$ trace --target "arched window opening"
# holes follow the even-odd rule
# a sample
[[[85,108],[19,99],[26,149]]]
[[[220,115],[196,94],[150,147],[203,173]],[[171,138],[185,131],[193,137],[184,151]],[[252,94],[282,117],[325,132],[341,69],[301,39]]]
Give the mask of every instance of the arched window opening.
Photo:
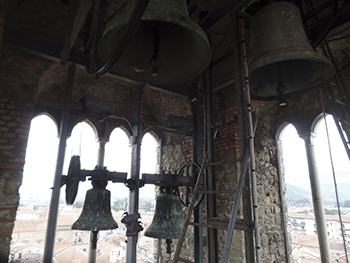
[[[344,188],[345,184],[349,183],[350,167],[350,162],[336,126],[333,117],[330,115],[326,115],[326,120],[322,117],[317,124],[315,130],[316,135],[315,143],[317,163],[319,174],[322,181],[324,185],[333,185],[332,169],[329,149],[328,142],[328,136],[330,141],[331,153],[333,163],[337,179],[338,187],[347,191],[341,191],[341,193],[347,193],[349,188]],[[334,187],[331,189],[325,189],[325,191],[332,192],[334,193]],[[350,199],[350,194],[342,197]],[[327,137],[326,123],[328,130],[328,135]]]
[[[47,225],[48,211],[51,194],[51,188],[53,184],[58,146],[57,127],[52,118],[45,114],[42,114],[32,119],[28,138],[22,184],[19,190],[20,198],[20,204],[17,211],[15,224],[12,235],[10,252],[13,260],[19,260],[22,258],[29,258],[30,250],[38,250],[38,259],[42,258],[43,255],[42,242],[45,238]],[[32,249],[27,249],[29,245]],[[34,232],[28,232],[29,229]]]
[[[292,244],[291,245],[292,249],[291,253],[296,261],[303,262],[307,259],[309,252],[320,255],[316,222],[311,194],[310,180],[305,147],[305,141],[300,138],[295,128],[290,124],[283,128],[279,136],[281,142],[282,158],[281,172],[284,174],[284,179],[286,186],[285,198],[288,206],[288,218],[287,229],[291,237]],[[329,243],[331,256],[338,259],[344,256],[344,249],[339,249],[336,253],[333,247],[337,246],[342,247],[342,238],[334,186],[333,173],[330,156],[328,141],[329,137],[334,170],[338,188],[340,211],[346,217],[350,209],[346,207],[350,200],[350,195],[348,190],[350,187],[350,182],[348,179],[350,175],[350,163],[332,116],[328,115],[326,119],[328,131],[328,137],[326,129],[325,120],[322,116],[314,122],[317,124],[313,127],[311,144],[315,151],[317,170],[319,180],[322,196],[327,232]],[[297,250],[297,245],[303,245],[303,251]],[[349,233],[346,232],[347,224],[345,227],[345,240]]]
[[[338,206],[338,201],[342,219],[346,222],[349,215],[350,191],[349,193],[350,185],[349,177],[350,175],[350,162],[343,143],[333,118],[331,115],[327,115],[325,118],[321,118],[316,125],[315,130],[316,135],[315,143],[317,163],[318,170],[325,209],[326,220],[327,224],[327,231],[330,244],[334,243],[341,243],[343,239],[340,222]],[[347,222],[345,228],[344,226],[346,244],[350,239],[346,236],[350,233],[345,232],[348,226]],[[337,186],[338,199],[337,201],[335,185]],[[350,248],[347,248],[347,252],[349,252]]]
[[[76,124],[71,133],[71,136],[67,140],[63,172],[66,176],[67,175],[71,158],[71,157],[75,155],[80,155],[81,169],[90,170],[94,170],[97,164],[97,160],[98,144],[96,140],[96,134],[94,129],[89,123],[85,122],[81,122]],[[76,202],[75,206],[80,206],[83,201],[85,197],[86,191],[92,188],[91,181],[79,182],[79,185]],[[62,187],[61,192],[61,199],[65,197],[65,187]]]
[[[141,188],[139,194],[139,208],[142,219],[144,230],[141,232],[139,242],[138,244],[140,252],[138,256],[139,261],[145,258],[149,260],[154,261],[154,238],[151,238],[144,236],[144,233],[151,223],[153,219],[155,206],[155,185],[147,184]],[[159,144],[155,137],[150,133],[146,133],[143,137],[142,141],[141,150],[140,177],[143,173],[152,174],[159,173],[157,168],[158,162],[158,154]]]
[[[289,208],[290,213],[294,205],[300,206],[301,205],[312,205],[312,200],[311,199],[309,177],[307,160],[304,140],[300,138],[296,129],[292,124],[288,124],[282,131],[280,137],[281,142],[282,140],[282,147],[284,167],[285,172],[284,177],[287,189],[285,197]]]
[[[31,213],[21,213],[22,206],[18,211],[18,218],[15,225],[24,220],[24,229],[31,228],[38,230],[32,235],[33,241],[26,231],[17,231],[17,225],[13,231],[12,252],[13,257],[25,257],[27,253],[28,242],[33,249],[42,245],[45,239],[49,206],[56,164],[58,144],[57,127],[52,119],[44,115],[33,119],[31,126],[26,156],[26,164],[24,174],[23,184],[20,190],[21,202],[28,199]],[[84,204],[86,191],[92,188],[91,181],[79,182],[78,194],[73,206],[67,206],[65,202],[65,186],[62,187],[61,191],[57,225],[57,233],[54,259],[60,259],[60,247],[69,246],[71,250],[87,251],[91,234],[87,231],[71,230],[72,225],[80,215]],[[127,209],[129,190],[124,184],[109,182],[107,187],[111,192],[111,212],[120,227],[112,231],[99,231],[98,251],[111,244],[119,249],[112,249],[106,253],[116,260],[125,260],[126,243],[125,234],[125,225],[121,223],[122,216]],[[95,130],[90,123],[82,122],[75,126],[67,142],[63,172],[63,174],[67,175],[71,156],[80,155],[81,169],[93,170],[97,164],[99,147]],[[104,165],[110,171],[114,171],[130,173],[131,157],[131,148],[129,144],[129,136],[123,129],[117,128],[111,133],[109,141],[105,146],[105,156]],[[141,167],[140,176],[144,173],[157,173],[159,144],[156,138],[152,134],[148,133],[143,137],[141,149]],[[155,185],[147,185],[140,189],[140,206],[141,220],[144,224],[145,229],[152,222],[155,204]],[[154,239],[143,237],[143,232],[140,233],[138,258],[142,259],[154,259]],[[97,263],[102,254],[97,252]],[[43,248],[38,255],[43,256]],[[21,250],[21,246],[26,247]]]
[[[22,203],[27,199],[39,198],[44,197],[47,202],[49,200],[51,193],[50,187],[52,187],[58,148],[57,126],[56,125],[52,118],[44,114],[34,118],[31,122],[26,153],[22,184],[20,188],[20,199]]]
[[[156,139],[152,134],[148,133],[146,133],[143,137],[142,141],[141,150],[140,176],[142,176],[142,173],[147,173],[149,174],[158,173],[157,169],[158,161],[158,149],[159,145],[157,140]],[[154,189],[155,189],[153,185],[147,185],[140,189],[140,198],[146,197],[150,197],[154,198]]]
[[[129,144],[129,137],[125,131],[121,128],[117,128],[113,130],[110,136],[109,141],[105,146],[105,155],[104,166],[106,166],[109,171],[123,172],[130,173],[131,155],[131,148]],[[125,184],[108,182],[107,189],[111,191],[111,206],[113,211],[118,212],[118,222],[120,222],[122,215],[127,209],[127,201],[129,193],[129,189],[124,185]],[[123,225],[119,223],[119,228],[123,228]]]

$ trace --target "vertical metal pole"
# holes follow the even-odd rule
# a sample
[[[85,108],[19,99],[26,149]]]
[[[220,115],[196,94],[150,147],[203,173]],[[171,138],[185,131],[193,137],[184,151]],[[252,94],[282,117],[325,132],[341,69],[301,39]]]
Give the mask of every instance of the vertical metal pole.
[[[254,139],[254,131],[252,111],[249,81],[249,74],[247,56],[245,41],[243,13],[245,9],[244,7],[240,12],[240,36],[242,51],[243,58],[242,59],[243,63],[244,81],[244,88],[246,100],[246,105],[248,124],[248,133],[249,131],[248,142],[250,155],[251,173],[252,198],[253,202],[253,215],[254,219],[255,239],[255,254],[257,263],[260,261],[260,257],[259,253],[260,247],[259,226],[258,219],[257,191],[256,186],[256,166],[255,162]],[[252,2],[245,7],[249,5],[256,0],[252,0]]]
[[[213,116],[212,107],[213,103],[212,98],[211,68],[210,65],[205,71],[205,99],[206,121],[206,126],[207,134],[206,138],[207,142],[207,149],[208,162],[210,163],[214,162],[213,149],[213,137],[211,124],[213,123]],[[218,262],[217,241],[217,230],[212,228],[207,228],[208,234],[208,259],[210,263]],[[216,216],[216,211],[215,194],[207,194],[207,217],[212,218]],[[207,183],[207,190],[214,191],[215,189],[214,166],[210,166],[207,170],[207,177],[206,175]]]
[[[59,203],[59,199],[60,193],[62,172],[63,168],[67,137],[71,103],[75,72],[75,64],[70,64],[68,70],[67,86],[66,91],[66,96],[64,106],[62,113],[60,128],[60,137],[55,171],[54,184],[52,189],[52,193],[50,203],[49,214],[46,235],[43,262],[52,262],[54,249],[57,222]]]
[[[95,263],[96,261],[96,255],[97,247],[98,235],[99,231],[91,231],[90,233],[90,237],[88,251],[88,258],[87,262],[90,263]],[[102,166],[104,165],[105,145],[107,141],[99,140],[99,145],[97,161],[97,165]]]
[[[237,95],[237,109],[239,110],[238,117],[238,123],[242,124],[239,125],[240,137],[239,136],[240,142],[239,146],[240,148],[240,156],[244,156],[244,151],[247,147],[246,134],[247,134],[246,125],[246,119],[244,118],[245,106],[245,97],[243,85],[244,82],[243,77],[244,77],[242,65],[243,65],[242,52],[240,37],[238,18],[236,14],[233,19],[233,34],[235,38],[234,45],[234,50],[235,74],[236,83],[235,84],[235,88]],[[243,192],[243,212],[244,220],[250,224],[253,220],[252,216],[251,195],[250,186],[251,184],[249,176],[246,176],[245,181],[245,185],[247,190]],[[245,254],[247,263],[254,263],[254,232],[252,227],[249,227],[248,231],[245,231]],[[239,163],[238,171],[244,169],[244,164]]]
[[[192,106],[193,112],[193,130],[194,134],[193,139],[193,161],[198,164],[202,163],[201,162],[201,146],[202,138],[200,130],[202,117],[201,110],[201,103],[197,100],[193,102]],[[194,229],[194,258],[196,263],[203,263],[203,228],[195,226]],[[203,219],[202,204],[200,204],[194,211],[194,222],[202,223]]]
[[[139,187],[140,165],[140,161],[141,139],[142,139],[141,132],[141,112],[142,90],[142,86],[135,87],[135,97],[134,116],[135,124],[133,127],[132,155],[131,166],[131,179],[133,179],[135,184],[135,189],[130,189],[129,196],[129,205],[128,212],[130,215],[138,213],[139,199]],[[137,244],[138,236],[127,236],[127,240],[126,263],[136,263],[137,257]]]
[[[316,162],[316,158],[314,145],[313,140],[315,134],[309,133],[307,134],[299,135],[305,142],[308,163],[310,182],[311,189],[313,201],[314,213],[316,223],[317,233],[319,244],[321,256],[321,263],[327,263],[331,262],[330,252],[325,218],[323,201]]]

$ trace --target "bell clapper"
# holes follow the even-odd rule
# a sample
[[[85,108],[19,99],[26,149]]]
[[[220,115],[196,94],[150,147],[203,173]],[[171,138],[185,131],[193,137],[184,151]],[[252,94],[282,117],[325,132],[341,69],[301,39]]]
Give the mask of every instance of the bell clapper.
[[[169,254],[171,254],[171,246],[172,240],[170,239],[166,239],[167,247],[166,253]]]
[[[278,92],[279,98],[279,106],[286,106],[287,104],[286,99],[286,95],[287,89],[285,85],[283,83],[282,72],[282,68],[281,70],[282,65],[280,61],[277,65],[278,69],[278,87],[277,85],[276,91]]]
[[[160,33],[160,21],[156,21],[155,23],[154,34],[154,43],[153,54],[149,62],[152,68],[152,76],[158,76],[158,71],[162,68],[162,64],[160,59],[159,56],[159,51]]]

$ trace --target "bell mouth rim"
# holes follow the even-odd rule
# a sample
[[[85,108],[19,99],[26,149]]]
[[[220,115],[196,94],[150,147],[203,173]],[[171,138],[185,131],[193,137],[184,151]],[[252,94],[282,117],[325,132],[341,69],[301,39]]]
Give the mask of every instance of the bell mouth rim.
[[[332,63],[328,59],[314,51],[302,50],[291,50],[287,51],[277,51],[268,56],[262,57],[252,62],[248,62],[248,66],[249,74],[260,68],[277,63],[281,62],[292,61],[309,61],[322,63],[323,66],[329,70],[332,70],[333,77],[335,73],[335,69]]]
[[[287,100],[290,98],[296,97],[316,90],[322,87],[323,85],[321,84],[319,84],[312,87],[306,88],[301,89],[292,91],[285,94]],[[279,96],[278,94],[274,95],[270,95],[262,96],[264,95],[255,94],[251,92],[251,97],[253,100],[266,101],[277,101],[279,100]],[[288,103],[287,104],[288,106]]]
[[[146,10],[144,15],[141,20],[139,27],[144,22],[159,21],[163,23],[171,23],[193,34],[193,41],[201,47],[201,53],[199,53],[191,47],[197,58],[192,64],[191,70],[185,73],[182,70],[175,73],[165,66],[165,62],[162,63],[163,67],[161,72],[168,72],[166,73],[160,74],[156,77],[151,75],[151,68],[140,68],[136,65],[132,64],[127,64],[124,60],[124,55],[127,54],[128,46],[121,57],[112,68],[111,71],[120,77],[135,81],[152,85],[162,85],[182,83],[197,77],[210,65],[212,58],[212,52],[210,44],[206,34],[200,26],[189,18],[183,15],[178,15],[170,17],[164,16],[164,13],[160,11],[149,15]],[[105,60],[108,56],[107,52],[104,46],[108,39],[113,39],[113,31],[123,32],[128,18],[126,14],[110,22],[107,26],[100,40],[98,47],[98,52],[101,59]],[[130,41],[129,46],[133,43],[134,36]],[[135,72],[131,71],[132,68]],[[130,70],[126,70],[127,67]]]

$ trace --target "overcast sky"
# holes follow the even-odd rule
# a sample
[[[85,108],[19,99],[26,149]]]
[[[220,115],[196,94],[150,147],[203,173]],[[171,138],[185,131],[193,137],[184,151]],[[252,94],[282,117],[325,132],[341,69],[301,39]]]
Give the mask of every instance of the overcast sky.
[[[285,180],[286,182],[294,185],[309,184],[309,178],[304,140],[300,139],[294,126],[288,125],[283,131],[281,135],[283,150],[283,156],[285,168]],[[317,127],[316,132],[315,146],[317,163],[318,170],[321,182],[333,183],[332,171],[328,145],[328,141],[326,131],[325,121],[322,119]],[[332,151],[332,157],[336,174],[340,172],[345,172],[350,174],[350,163],[332,116],[328,114],[326,121],[328,128]],[[343,176],[338,179],[343,181]]]

